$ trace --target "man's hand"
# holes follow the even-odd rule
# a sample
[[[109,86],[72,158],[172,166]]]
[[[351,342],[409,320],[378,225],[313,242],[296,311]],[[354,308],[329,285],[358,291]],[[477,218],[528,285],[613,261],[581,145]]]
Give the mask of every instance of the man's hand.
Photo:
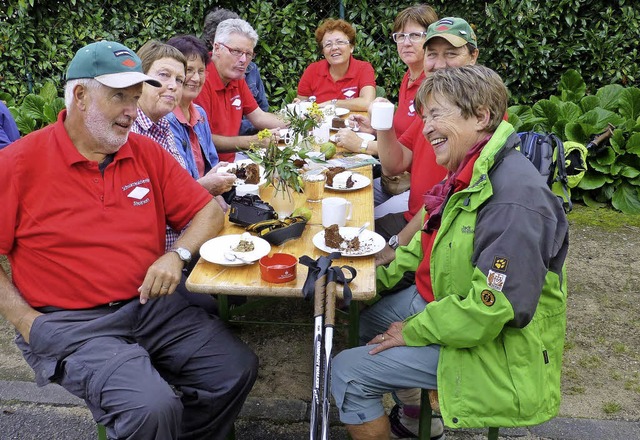
[[[236,180],[236,175],[231,173],[223,172],[217,172],[217,168],[213,168],[204,176],[197,180],[198,182],[213,195],[216,196],[225,193],[231,189]]]
[[[162,256],[151,265],[147,271],[143,284],[138,289],[140,296],[140,303],[145,304],[149,299],[171,294],[174,292],[180,281],[184,264],[176,252],[168,252]]]
[[[373,355],[393,347],[406,346],[405,342],[402,335],[403,322],[395,322],[390,325],[388,330],[382,334],[378,335],[366,344],[369,345],[378,344],[368,353]]]

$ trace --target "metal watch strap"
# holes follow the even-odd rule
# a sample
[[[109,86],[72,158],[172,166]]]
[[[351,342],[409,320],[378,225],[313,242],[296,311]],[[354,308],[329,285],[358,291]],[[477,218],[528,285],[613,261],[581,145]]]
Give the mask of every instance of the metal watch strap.
[[[399,246],[399,239],[398,235],[394,235],[389,239],[388,244],[393,250],[396,250]]]

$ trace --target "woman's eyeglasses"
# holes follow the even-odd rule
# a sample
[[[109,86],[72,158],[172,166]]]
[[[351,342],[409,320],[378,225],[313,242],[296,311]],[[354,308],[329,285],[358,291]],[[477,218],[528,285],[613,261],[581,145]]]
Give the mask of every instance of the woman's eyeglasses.
[[[410,42],[414,43],[419,42],[426,36],[427,32],[413,32],[409,33],[392,33],[392,37],[395,43],[404,43],[408,37]]]
[[[230,47],[223,43],[219,42],[218,44],[219,44],[225,47],[229,52],[232,55],[236,58],[240,59],[243,55],[245,55],[247,60],[248,61],[252,60],[255,55],[253,52],[246,52],[238,49],[234,49]]]
[[[342,47],[346,46],[350,44],[350,42],[346,40],[338,40],[334,41],[329,41],[325,42],[322,46],[323,49],[329,49],[333,47],[334,45],[338,47]]]

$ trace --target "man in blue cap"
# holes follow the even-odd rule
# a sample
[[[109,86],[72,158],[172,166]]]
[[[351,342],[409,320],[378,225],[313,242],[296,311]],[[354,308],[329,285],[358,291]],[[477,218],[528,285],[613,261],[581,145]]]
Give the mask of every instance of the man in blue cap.
[[[68,67],[64,109],[54,124],[31,134],[0,151],[0,254],[6,254],[11,264],[13,280],[0,272],[0,313],[17,328],[17,344],[35,373],[38,386],[54,381],[85,401],[97,422],[106,426],[109,437],[130,439],[225,438],[256,378],[257,359],[254,353],[226,329],[223,323],[174,293],[184,267],[203,242],[220,232],[224,215],[218,203],[169,154],[149,138],[130,133],[143,83],[159,86],[156,80],[142,73],[140,58],[128,48],[116,42],[102,41],[80,48]],[[191,223],[169,252],[164,252],[166,224],[180,230]]]

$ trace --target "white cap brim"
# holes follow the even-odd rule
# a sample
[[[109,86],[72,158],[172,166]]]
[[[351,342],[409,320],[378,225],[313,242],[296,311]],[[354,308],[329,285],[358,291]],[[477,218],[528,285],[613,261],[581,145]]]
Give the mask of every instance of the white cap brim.
[[[108,87],[117,89],[129,87],[142,82],[146,82],[155,87],[160,87],[161,83],[157,80],[145,74],[138,72],[123,72],[119,73],[109,74],[97,76],[96,75],[95,80]]]

